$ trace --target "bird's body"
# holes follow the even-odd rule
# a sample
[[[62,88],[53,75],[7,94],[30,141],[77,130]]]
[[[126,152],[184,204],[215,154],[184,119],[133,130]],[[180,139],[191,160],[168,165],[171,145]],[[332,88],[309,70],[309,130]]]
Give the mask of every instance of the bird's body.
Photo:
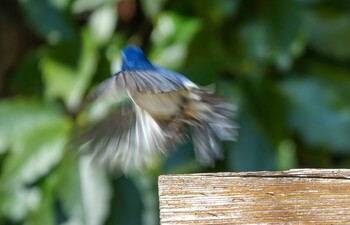
[[[233,140],[235,136],[235,126],[232,121],[234,110],[233,106],[221,98],[214,95],[212,89],[199,87],[181,74],[154,65],[147,60],[139,47],[131,46],[122,50],[123,63],[121,71],[104,82],[95,93],[93,97],[97,102],[106,99],[113,103],[118,103],[117,108],[111,107],[106,116],[87,129],[80,137],[83,149],[91,151],[99,158],[113,166],[119,166],[125,171],[135,168],[141,168],[152,163],[154,155],[161,152],[165,153],[171,145],[184,140],[184,134],[187,129],[191,130],[195,150],[198,160],[205,164],[212,164],[216,158],[221,158],[222,154],[218,140]]]
[[[184,101],[184,99],[188,93],[186,90],[178,92],[173,92],[158,94],[147,93],[143,94],[136,94],[133,96],[133,100],[137,105],[145,110],[153,117],[162,120],[166,120],[172,117],[181,110],[181,107]]]

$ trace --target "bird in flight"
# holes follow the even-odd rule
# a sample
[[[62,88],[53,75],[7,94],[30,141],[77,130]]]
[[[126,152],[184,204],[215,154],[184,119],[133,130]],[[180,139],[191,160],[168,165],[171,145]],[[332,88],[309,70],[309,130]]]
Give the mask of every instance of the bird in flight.
[[[233,120],[235,113],[235,107],[221,97],[214,95],[214,87],[200,87],[181,74],[153,64],[147,59],[140,48],[132,45],[124,48],[121,53],[122,57],[122,66],[121,70],[102,83],[91,97],[95,109],[102,109],[98,120],[82,131],[78,136],[79,147],[83,151],[90,152],[97,158],[113,168],[118,167],[125,172],[136,169],[140,170],[151,165],[157,154],[165,154],[174,144],[188,141],[188,133],[191,136],[197,160],[204,165],[213,165],[216,159],[221,159],[223,155],[220,144],[220,140],[235,140],[237,127]]]

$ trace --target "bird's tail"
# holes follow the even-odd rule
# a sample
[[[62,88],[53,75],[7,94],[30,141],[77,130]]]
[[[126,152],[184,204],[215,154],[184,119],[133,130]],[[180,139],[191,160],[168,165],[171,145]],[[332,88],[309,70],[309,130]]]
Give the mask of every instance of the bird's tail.
[[[202,164],[212,166],[216,159],[221,159],[223,155],[220,143],[220,140],[236,140],[238,127],[233,120],[235,116],[235,106],[222,98],[213,94],[211,89],[199,89],[194,92],[196,96],[191,104],[193,115],[193,122],[190,124],[195,153],[198,161]]]

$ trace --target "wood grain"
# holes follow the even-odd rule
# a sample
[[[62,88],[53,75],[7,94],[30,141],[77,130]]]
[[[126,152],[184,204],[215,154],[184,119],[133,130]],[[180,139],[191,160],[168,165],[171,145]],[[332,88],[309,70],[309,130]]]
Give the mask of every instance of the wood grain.
[[[194,174],[180,175],[164,175],[159,177],[160,220],[162,225],[195,224],[319,224],[350,224],[350,169],[329,169],[325,170],[313,169],[298,169],[281,172],[257,172],[235,173]]]

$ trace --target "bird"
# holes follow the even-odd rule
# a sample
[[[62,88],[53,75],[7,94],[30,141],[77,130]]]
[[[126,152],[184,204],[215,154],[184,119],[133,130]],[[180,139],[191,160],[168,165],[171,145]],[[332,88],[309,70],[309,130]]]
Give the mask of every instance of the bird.
[[[223,152],[221,148],[221,140],[230,141],[236,140],[238,127],[234,120],[236,113],[236,106],[230,103],[222,97],[214,94],[215,90],[213,86],[199,86],[181,74],[154,64],[149,61],[139,46],[129,45],[121,50],[122,62],[121,70],[102,82],[90,97],[89,102],[95,104],[91,107],[93,112],[95,107],[96,114],[98,119],[81,131],[77,137],[80,151],[91,153],[93,157],[106,164],[111,168],[118,168],[125,172],[151,167],[157,155],[166,155],[174,145],[192,140],[194,152],[198,162],[205,166],[213,166],[216,160],[223,158]]]

